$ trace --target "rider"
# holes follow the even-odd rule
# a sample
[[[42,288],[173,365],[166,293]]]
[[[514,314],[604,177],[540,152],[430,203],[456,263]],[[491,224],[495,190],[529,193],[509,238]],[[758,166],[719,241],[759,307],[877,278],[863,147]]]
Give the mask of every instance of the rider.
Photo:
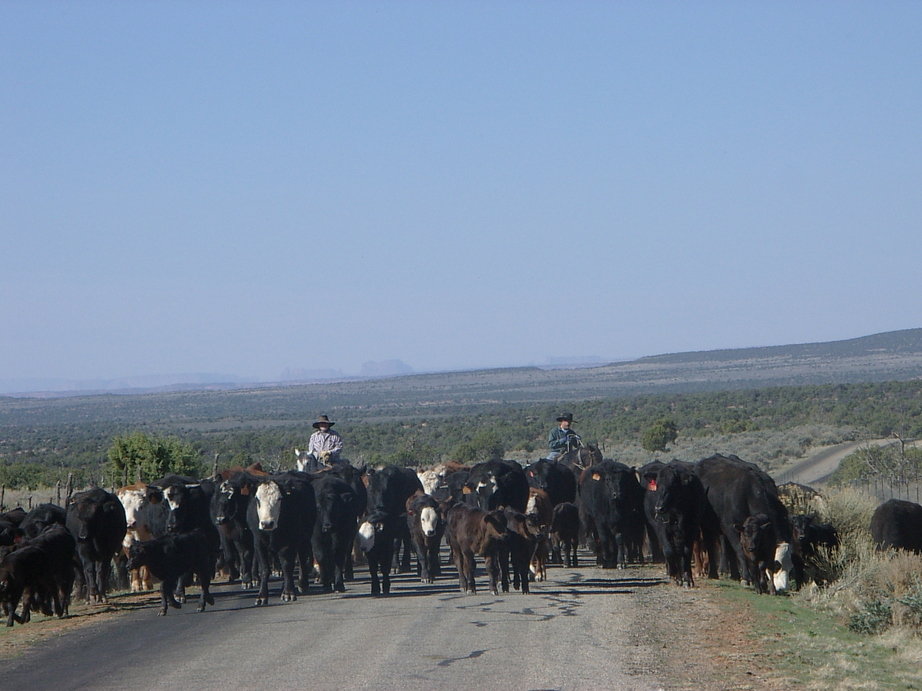
[[[315,471],[324,466],[334,464],[338,459],[343,446],[343,442],[341,436],[330,428],[336,423],[331,422],[327,415],[320,415],[312,425],[316,431],[310,436],[308,447],[309,471]]]
[[[574,421],[572,413],[564,413],[555,419],[559,425],[549,433],[548,440],[548,444],[550,451],[547,456],[547,460],[555,460],[561,455],[571,450],[578,448],[582,445],[580,437],[570,428]]]

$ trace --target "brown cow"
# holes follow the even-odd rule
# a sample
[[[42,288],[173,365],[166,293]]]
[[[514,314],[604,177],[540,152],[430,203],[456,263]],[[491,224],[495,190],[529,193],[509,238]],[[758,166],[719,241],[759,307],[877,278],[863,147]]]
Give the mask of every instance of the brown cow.
[[[503,510],[499,509],[488,512],[458,502],[447,511],[446,536],[459,577],[459,589],[465,593],[475,593],[475,554],[484,557],[485,569],[489,575],[491,591],[494,595],[498,595],[498,582],[500,575],[500,555],[499,551],[506,533],[506,517]]]

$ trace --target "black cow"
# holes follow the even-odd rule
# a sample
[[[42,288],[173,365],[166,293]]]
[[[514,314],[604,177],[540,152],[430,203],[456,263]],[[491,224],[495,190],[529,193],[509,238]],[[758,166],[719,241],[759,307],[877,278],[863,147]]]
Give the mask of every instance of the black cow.
[[[158,616],[166,616],[169,607],[180,608],[182,604],[173,596],[179,582],[189,571],[195,574],[201,587],[201,596],[197,611],[204,611],[206,603],[214,606],[214,599],[210,592],[210,586],[214,573],[214,561],[211,537],[199,530],[188,532],[167,534],[149,541],[133,543],[129,550],[128,569],[137,569],[145,565],[154,576],[161,580],[161,606]]]
[[[342,459],[320,472],[325,473],[331,473],[348,483],[355,493],[355,503],[360,509],[359,518],[367,514],[368,496],[368,490],[366,484],[369,480],[366,465],[354,466],[346,459]],[[349,581],[354,579],[353,566],[354,549],[347,555],[344,567],[344,580]]]
[[[434,498],[426,494],[417,494],[409,498],[406,503],[407,522],[410,535],[416,551],[419,567],[419,574],[423,583],[433,583],[435,577],[441,575],[439,556],[439,550],[445,528],[445,524],[440,512],[440,507]]]
[[[64,526],[54,524],[32,539],[26,539],[4,556],[0,566],[0,599],[4,604],[8,616],[7,625],[12,626],[14,620],[25,624],[30,618],[30,609],[37,608],[48,616],[55,615],[61,618],[67,614],[75,575],[74,560],[76,547],[74,538]],[[16,615],[16,608],[22,598],[23,610],[21,615]]]
[[[639,482],[644,490],[644,515],[646,523],[646,531],[652,562],[665,562],[662,545],[665,539],[664,526],[661,522],[656,520],[655,514],[656,508],[656,500],[657,479],[659,472],[666,463],[659,461],[651,461],[638,469],[637,473]]]
[[[393,555],[395,559],[394,567],[397,571],[410,571],[410,552],[413,548],[408,527],[404,518],[406,511],[406,502],[412,495],[423,491],[422,484],[415,470],[391,465],[379,470],[370,476],[368,490],[368,515],[376,515],[376,523],[391,526],[395,529]],[[397,560],[402,550],[402,559]]]
[[[314,557],[319,567],[321,584],[324,592],[345,592],[344,567],[358,529],[357,521],[363,510],[355,491],[347,482],[330,473],[320,473],[312,476],[316,506],[316,520],[313,525],[311,541]]]
[[[213,559],[216,563],[221,551],[221,541],[219,532],[211,517],[211,499],[215,490],[214,480],[206,479],[198,481],[182,476],[169,475],[150,484],[148,488],[151,501],[156,501],[156,494],[159,490],[169,507],[169,515],[167,521],[167,533],[180,534],[198,530],[207,538]],[[193,574],[189,573],[177,583],[176,598],[181,602],[185,602],[185,587],[191,584]]]
[[[546,491],[553,507],[564,502],[576,502],[576,477],[570,469],[563,465],[549,460],[543,459],[529,465],[526,469],[526,475],[529,486]]]
[[[445,533],[459,577],[459,587],[461,592],[474,594],[476,590],[474,577],[475,569],[475,553],[483,556],[492,594],[497,595],[501,570],[500,566],[502,545],[507,531],[505,511],[500,509],[487,511],[458,502],[447,511]]]
[[[224,562],[229,571],[231,580],[239,578],[244,589],[252,588],[255,580],[255,553],[253,533],[247,521],[247,515],[249,504],[262,477],[243,471],[221,481],[217,486],[211,500],[210,510],[212,519],[219,533]]]
[[[835,550],[839,545],[839,537],[834,525],[819,523],[812,514],[799,514],[791,517],[792,530],[794,574],[798,584],[803,585],[810,580],[816,581],[820,585],[824,584],[820,574],[820,570],[816,568],[817,548],[823,547],[829,550]]]
[[[64,508],[50,503],[44,503],[37,506],[28,512],[19,525],[20,532],[27,538],[32,538],[36,537],[48,527],[55,524],[61,525],[65,525],[67,512]]]
[[[124,508],[116,495],[99,488],[74,494],[67,508],[66,527],[77,540],[76,550],[82,564],[86,587],[87,603],[108,603],[107,594],[112,560],[121,547],[127,528]]]
[[[639,559],[644,526],[643,513],[643,492],[632,469],[621,463],[606,459],[589,467],[582,472],[579,483],[579,510],[582,524],[595,549],[597,564],[605,568],[625,568],[628,558]]]
[[[399,540],[398,534],[402,533],[406,522],[402,515],[395,516],[382,511],[377,511],[368,515],[361,525],[358,530],[358,538],[359,548],[365,554],[371,580],[371,595],[390,594],[390,574],[393,567],[395,541]]]
[[[691,464],[674,460],[660,468],[654,481],[655,489],[648,485],[645,500],[645,507],[652,496],[653,502],[653,517],[661,543],[669,577],[677,584],[689,587],[694,585],[692,570],[692,552],[694,544],[700,540],[706,498],[704,489]]]
[[[510,507],[522,513],[526,511],[528,499],[528,483],[524,469],[518,462],[507,460],[496,460],[476,464],[471,470],[464,488],[467,503],[480,508],[485,511],[491,511],[498,508]]]
[[[264,478],[252,485],[252,494],[247,511],[247,523],[253,535],[259,573],[259,590],[255,606],[269,605],[268,584],[273,556],[277,556],[281,565],[283,580],[281,600],[285,602],[298,599],[294,581],[294,567],[297,562],[300,572],[300,587],[302,594],[307,592],[309,567],[312,558],[311,537],[316,525],[320,523],[317,505],[315,483],[308,474],[297,471],[290,471],[285,473]]]
[[[578,567],[577,551],[579,543],[580,520],[578,507],[574,504],[569,502],[564,502],[554,507],[552,521],[549,534],[552,551],[552,560],[556,563],[564,563],[566,567]]]
[[[27,514],[25,510],[19,507],[7,512],[0,514],[0,546],[8,546],[12,545],[20,539],[23,534],[20,527]]]
[[[739,534],[742,551],[747,561],[748,570],[753,579],[753,584],[757,592],[761,594],[767,591],[777,594],[772,576],[774,569],[774,558],[777,541],[774,522],[765,514],[756,514],[746,518],[744,522],[735,526]]]
[[[787,510],[780,501],[774,481],[756,465],[743,461],[737,457],[718,454],[695,463],[694,468],[706,492],[707,505],[703,519],[703,538],[708,541],[709,577],[717,578],[717,541],[712,536],[722,535],[725,545],[729,544],[729,567],[732,577],[755,583],[757,575],[750,573],[749,561],[743,551],[737,526],[742,525],[749,516],[764,514],[772,524],[777,542],[774,562],[778,562],[773,579],[777,592],[788,588],[788,575],[793,566],[791,555],[791,528]]]
[[[914,552],[922,552],[922,506],[916,503],[897,499],[890,499],[877,507],[872,516],[870,524],[870,529],[873,540],[879,549],[887,548],[902,549]]]

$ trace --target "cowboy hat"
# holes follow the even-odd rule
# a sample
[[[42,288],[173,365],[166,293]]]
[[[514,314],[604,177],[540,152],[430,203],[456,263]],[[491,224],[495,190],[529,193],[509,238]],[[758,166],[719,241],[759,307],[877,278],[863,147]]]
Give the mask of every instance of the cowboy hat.
[[[572,425],[574,421],[572,413],[563,413],[555,419],[559,422],[564,421],[569,421]]]
[[[320,424],[325,424],[331,427],[335,424],[335,422],[331,422],[328,417],[329,416],[324,415],[320,415],[315,422],[312,423],[312,426],[319,429]]]

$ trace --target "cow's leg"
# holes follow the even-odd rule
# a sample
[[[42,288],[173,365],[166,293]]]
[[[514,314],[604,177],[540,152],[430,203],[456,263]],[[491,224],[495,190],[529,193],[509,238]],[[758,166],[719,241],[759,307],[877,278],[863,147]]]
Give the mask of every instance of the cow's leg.
[[[263,606],[268,605],[268,584],[270,573],[270,565],[268,551],[268,547],[260,541],[259,543],[254,545],[257,559],[257,569],[259,581],[259,587],[256,602],[256,606]]]
[[[377,554],[374,553],[374,547],[367,555],[367,559],[368,567],[371,578],[371,595],[380,595],[381,591],[381,585],[378,573],[379,567]]]
[[[201,612],[205,610],[206,603],[213,606],[216,602],[210,592],[210,587],[212,575],[212,569],[208,564],[204,564],[199,567],[197,574],[201,587],[201,594],[199,606],[197,611]]]
[[[109,581],[111,572],[111,558],[101,558],[97,563],[98,598],[100,603],[107,604],[108,600]]]
[[[296,600],[296,596],[294,588],[294,561],[291,547],[286,547],[279,550],[279,557],[281,562],[283,583],[281,598],[281,602],[288,602]]]
[[[475,571],[476,567],[474,554],[470,549],[466,549],[463,554],[463,565],[466,584],[465,583],[466,592],[472,594],[476,594],[475,577]]]

